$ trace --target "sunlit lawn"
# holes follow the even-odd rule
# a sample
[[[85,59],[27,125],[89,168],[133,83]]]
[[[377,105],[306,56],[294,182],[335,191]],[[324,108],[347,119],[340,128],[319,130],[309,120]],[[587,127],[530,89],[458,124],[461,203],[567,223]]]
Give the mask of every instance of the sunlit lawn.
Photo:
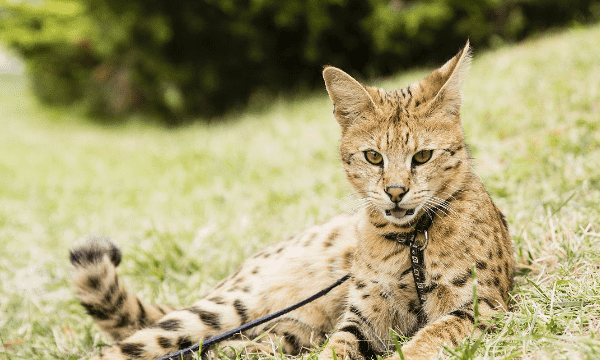
[[[331,105],[324,90],[298,100],[275,99],[263,109],[228,117],[220,124],[199,123],[182,128],[168,129],[134,120],[124,126],[107,126],[89,122],[69,111],[43,109],[34,102],[22,76],[0,74],[0,359],[89,358],[106,340],[74,299],[69,283],[67,254],[70,242],[89,232],[110,234],[122,245],[124,256],[121,272],[123,281],[145,299],[180,306],[191,303],[254,251],[350,207],[344,197],[350,192],[337,157],[338,126],[331,116]],[[513,311],[502,318],[476,351],[476,356],[495,358],[600,358],[600,254],[600,73],[600,26],[569,31],[490,52],[475,51],[474,65],[464,88],[463,122],[477,172],[510,222],[520,269],[512,300]],[[403,74],[377,83],[387,88],[402,87],[426,75],[427,69]],[[468,341],[447,353],[470,359]]]

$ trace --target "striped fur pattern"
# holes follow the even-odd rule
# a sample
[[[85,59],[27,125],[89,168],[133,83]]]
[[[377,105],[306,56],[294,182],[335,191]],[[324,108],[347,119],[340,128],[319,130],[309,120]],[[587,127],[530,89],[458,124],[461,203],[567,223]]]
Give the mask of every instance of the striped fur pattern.
[[[339,69],[326,67],[323,76],[334,107],[334,115],[342,129],[340,152],[347,178],[360,197],[360,211],[340,215],[260,251],[244,262],[237,271],[219,283],[204,297],[188,307],[176,310],[143,302],[122,287],[115,272],[121,256],[117,247],[102,236],[89,236],[71,250],[76,292],[83,306],[115,343],[96,357],[103,359],[155,359],[295,303],[327,286],[348,272],[352,278],[325,297],[223,344],[247,352],[280,352],[295,354],[328,341],[319,359],[332,360],[334,351],[339,359],[361,360],[380,355],[396,359],[389,330],[413,338],[401,347],[406,359],[432,359],[439,354],[443,345],[452,346],[483,329],[489,316],[507,309],[506,301],[511,288],[514,264],[512,245],[504,218],[471,168],[471,159],[464,142],[460,118],[460,85],[470,65],[469,44],[454,57],[421,81],[395,92],[364,86]],[[421,215],[433,218],[425,253],[427,300],[421,305],[416,294],[407,247],[393,240],[399,234],[412,231]],[[472,270],[475,270],[480,319],[473,310]],[[265,336],[250,344],[246,341],[266,332]],[[425,243],[421,233],[416,240]]]

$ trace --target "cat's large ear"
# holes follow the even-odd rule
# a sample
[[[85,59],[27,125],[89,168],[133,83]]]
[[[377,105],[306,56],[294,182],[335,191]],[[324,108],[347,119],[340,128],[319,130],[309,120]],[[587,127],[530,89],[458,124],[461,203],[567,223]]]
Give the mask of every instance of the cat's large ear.
[[[471,59],[471,50],[468,40],[466,45],[460,52],[438,69],[435,70],[419,83],[419,88],[424,90],[424,98],[428,101],[426,113],[426,117],[438,114],[442,116],[455,118],[459,113],[462,100],[461,93],[461,86],[465,78],[470,67]]]
[[[334,105],[334,116],[342,127],[344,129],[355,119],[368,113],[377,111],[372,98],[362,85],[348,74],[337,68],[333,67],[326,67],[323,72],[323,76],[328,93]]]

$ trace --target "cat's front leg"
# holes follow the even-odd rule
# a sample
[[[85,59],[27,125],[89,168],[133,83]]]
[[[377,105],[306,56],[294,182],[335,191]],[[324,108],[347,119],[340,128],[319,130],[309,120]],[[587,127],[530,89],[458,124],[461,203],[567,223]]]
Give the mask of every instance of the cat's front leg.
[[[324,350],[319,355],[319,360],[330,360],[334,359],[334,353],[338,360],[367,360],[374,358],[367,347],[368,346],[361,333],[360,329],[356,328],[349,329],[345,328],[332,334]]]
[[[377,343],[372,339],[375,339],[373,328],[373,322],[367,319],[365,315],[366,309],[361,309],[360,303],[356,303],[349,306],[338,325],[336,331],[331,335],[325,348],[319,355],[319,360],[329,360],[334,359],[334,353],[337,358],[341,360],[358,360],[375,358],[378,353],[375,348]]]
[[[478,336],[487,326],[487,320],[497,310],[491,307],[491,302],[486,299],[486,302],[479,302],[480,317],[476,321],[474,312],[472,306],[472,300],[455,310],[443,315],[419,330],[411,340],[402,347],[403,356],[407,360],[425,360],[434,359],[441,353],[443,346],[453,347],[458,345],[461,341],[470,336]],[[395,354],[385,360],[399,360],[399,355]]]
[[[473,322],[466,318],[462,318],[453,314],[449,314],[436,321],[429,324],[423,328],[406,344],[401,348],[406,360],[426,360],[435,358],[441,351],[443,346],[457,346],[459,342],[473,333]],[[397,359],[400,357],[396,354],[393,358]]]

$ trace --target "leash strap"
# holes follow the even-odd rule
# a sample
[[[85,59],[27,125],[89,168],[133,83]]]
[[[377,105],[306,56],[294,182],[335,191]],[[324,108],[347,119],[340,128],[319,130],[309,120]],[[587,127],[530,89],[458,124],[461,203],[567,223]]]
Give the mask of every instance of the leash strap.
[[[325,295],[333,289],[343,283],[350,278],[350,274],[347,274],[331,285],[308,298],[305,299],[296,304],[271,314],[265,316],[240,326],[236,328],[206,340],[202,343],[201,354],[203,354],[214,344],[226,340],[239,333],[258,326],[292,311]],[[200,345],[197,344],[160,358],[155,360],[179,360],[183,356],[196,352],[200,349]]]
[[[426,241],[424,245],[420,246],[414,241],[416,237],[415,233],[417,232],[413,233],[413,238],[410,247],[410,258],[412,267],[413,277],[417,293],[417,294],[422,307],[426,299],[426,296],[424,292],[425,286],[425,274],[424,253],[424,249],[427,243],[428,237],[427,229],[426,231],[425,229],[424,234]]]
[[[423,306],[426,299],[425,288],[425,273],[424,252],[429,240],[428,230],[432,223],[432,218],[429,214],[425,214],[418,221],[413,231],[406,233],[393,233],[383,236],[388,239],[394,239],[401,244],[409,247],[411,264],[414,282],[420,304]],[[422,233],[424,236],[424,240],[422,244],[417,243],[416,238],[418,233]]]

